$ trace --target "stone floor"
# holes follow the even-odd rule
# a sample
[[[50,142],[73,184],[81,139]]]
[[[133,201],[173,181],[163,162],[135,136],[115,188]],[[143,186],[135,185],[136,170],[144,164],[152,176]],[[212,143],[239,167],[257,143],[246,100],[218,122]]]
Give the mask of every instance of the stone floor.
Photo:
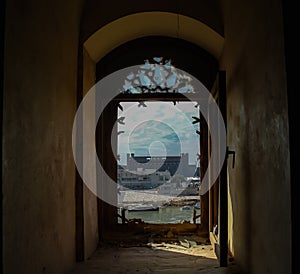
[[[201,273],[216,274],[223,273],[242,274],[237,269],[234,263],[230,263],[228,267],[219,267],[218,262],[211,245],[198,245],[187,248],[181,245],[175,244],[148,244],[148,246],[125,246],[121,247],[116,245],[103,245],[98,248],[91,258],[84,262],[77,264],[70,274],[90,274],[103,273],[107,274],[122,273],[126,273],[130,274],[135,273],[143,274],[150,273],[178,273],[182,274],[187,273]]]

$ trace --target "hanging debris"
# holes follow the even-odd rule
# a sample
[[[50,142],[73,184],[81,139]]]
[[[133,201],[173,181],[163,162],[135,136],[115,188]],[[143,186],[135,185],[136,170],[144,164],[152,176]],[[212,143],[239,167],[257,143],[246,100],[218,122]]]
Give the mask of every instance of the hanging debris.
[[[140,106],[144,107],[148,107],[147,106],[142,100],[140,103],[139,101],[138,107],[142,107]]]
[[[201,119],[197,117],[193,116],[192,117],[195,121],[192,122],[192,124],[201,123]]]
[[[125,120],[125,117],[121,117],[117,119],[117,122],[123,125],[125,125],[124,118]]]
[[[119,102],[118,104],[118,108],[122,111],[123,111],[123,108]]]

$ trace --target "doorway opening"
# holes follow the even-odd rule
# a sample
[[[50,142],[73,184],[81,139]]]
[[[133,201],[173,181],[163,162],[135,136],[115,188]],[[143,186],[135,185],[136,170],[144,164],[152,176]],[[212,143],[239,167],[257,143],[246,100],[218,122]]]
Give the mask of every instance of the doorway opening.
[[[133,102],[121,102],[122,110],[118,107],[117,132],[117,156],[118,162],[117,170],[119,223],[135,221],[156,224],[177,224],[190,222],[196,224],[200,224],[200,196],[199,192],[200,184],[200,154],[199,123],[193,124],[193,117],[199,116],[199,109],[195,108],[196,102],[189,102],[153,101]]]
[[[106,108],[102,115],[97,135],[102,137],[97,140],[98,155],[108,175],[118,183],[116,187],[116,198],[119,202],[117,209],[100,200],[98,205],[99,219],[99,234],[103,238],[114,229],[118,231],[138,231],[145,234],[149,232],[153,234],[160,232],[164,234],[188,233],[192,235],[201,235],[204,239],[209,239],[209,208],[208,193],[204,195],[188,195],[187,207],[174,201],[182,198],[178,193],[169,200],[170,204],[166,203],[157,204],[152,198],[150,202],[143,199],[132,199],[136,204],[130,204],[129,194],[152,192],[160,190],[162,196],[167,192],[181,187],[188,191],[196,191],[200,184],[198,178],[206,172],[208,160],[207,151],[207,141],[208,127],[204,118],[200,113],[199,105],[202,100],[189,84],[178,87],[177,92],[171,89],[173,81],[170,74],[165,80],[165,87],[157,84],[164,75],[155,69],[148,75],[147,67],[152,64],[161,63],[167,71],[172,66],[182,69],[195,79],[203,84],[210,91],[212,87],[217,73],[217,61],[206,52],[191,43],[178,39],[163,37],[144,37],[127,43],[115,49],[97,63],[96,80],[98,81],[117,70],[136,65],[144,64],[141,71],[147,72],[136,78],[136,74],[125,75],[123,90]],[[124,114],[128,104],[132,104],[135,109],[133,119],[136,119],[153,104],[172,107],[168,114],[187,103],[191,103],[190,108],[191,112],[187,118],[186,126],[193,128],[193,136],[198,141],[193,150],[187,151],[183,149],[167,153],[169,147],[165,144],[167,140],[161,134],[159,139],[147,144],[148,151],[140,151],[136,142],[131,142],[131,149],[122,152],[118,147],[121,142],[120,138],[126,137],[126,133],[132,137],[146,129],[155,127],[155,124],[163,128],[159,130],[169,129],[163,119],[158,123],[152,117],[158,111],[152,111],[148,118],[148,122],[138,124],[126,131],[122,123],[128,123],[128,117]],[[166,170],[165,165],[174,166],[187,159],[187,166],[194,165],[198,168],[192,168],[193,172],[186,174],[172,174],[172,168]],[[145,170],[154,168],[144,166],[148,164],[161,165],[161,169],[156,167],[153,175],[165,182],[156,184],[146,183],[150,176]],[[151,204],[154,208],[141,216],[139,210],[134,210],[136,206],[147,207]],[[174,205],[180,214],[187,214],[182,217],[167,211]],[[178,127],[178,119],[175,115],[172,120],[175,124],[174,129]],[[129,180],[135,181],[138,177],[142,178],[144,183],[139,182],[135,184]],[[157,85],[153,86],[148,85],[147,76]],[[166,220],[165,216],[159,216],[161,210],[166,212],[169,219]],[[111,140],[110,131],[115,131],[115,139]],[[181,79],[181,83],[190,81],[188,77]],[[184,95],[184,93],[192,93],[188,100]],[[107,145],[113,143],[114,151]],[[188,183],[185,177],[192,177]],[[127,168],[127,159],[131,168]],[[181,142],[173,141],[173,145]],[[156,212],[156,206],[160,207]],[[139,80],[139,83],[133,82]]]

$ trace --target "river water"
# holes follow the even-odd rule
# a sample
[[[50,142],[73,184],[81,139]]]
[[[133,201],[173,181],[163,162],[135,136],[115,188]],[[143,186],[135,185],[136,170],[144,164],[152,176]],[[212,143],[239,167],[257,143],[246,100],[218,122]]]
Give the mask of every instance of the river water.
[[[159,211],[130,211],[126,210],[125,215],[126,219],[141,219],[145,222],[150,223],[181,223],[187,221],[193,224],[193,215],[194,207],[192,206],[188,209],[183,210],[181,206],[163,206],[171,201],[176,201],[199,200],[199,196],[182,196],[180,197],[164,195],[159,195],[156,190],[138,191],[127,190],[125,191],[120,191],[118,198],[118,205],[119,209],[123,207],[126,208],[130,205],[145,204],[155,204],[159,206]],[[196,208],[196,215],[200,215],[200,210]],[[196,219],[196,223],[200,223],[200,218]],[[120,217],[118,222],[121,222]],[[121,212],[118,213],[121,215]]]

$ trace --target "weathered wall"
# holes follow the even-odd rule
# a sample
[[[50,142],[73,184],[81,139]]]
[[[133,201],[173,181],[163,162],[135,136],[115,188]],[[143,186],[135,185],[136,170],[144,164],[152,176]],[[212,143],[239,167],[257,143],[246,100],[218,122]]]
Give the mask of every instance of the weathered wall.
[[[65,273],[75,262],[75,169],[72,153],[71,139],[73,120],[76,108],[77,54],[81,0],[51,1],[13,1],[7,1],[6,17],[4,94],[3,167],[3,207],[4,273]]]
[[[96,195],[92,193],[85,184],[83,189],[84,213],[84,238],[85,258],[88,258],[95,250],[97,246],[98,242],[98,218],[97,203],[97,199]],[[96,74],[95,73],[95,63],[91,59],[85,49],[83,55],[83,91],[84,95],[92,88],[95,83]],[[83,159],[84,171],[91,174],[92,178],[96,181],[96,159],[93,159],[89,154],[87,159]],[[95,147],[95,143],[91,144],[87,142],[84,142],[84,149],[89,151]],[[92,112],[95,118],[95,104],[90,106],[88,111]]]
[[[232,228],[230,232],[230,245],[237,261],[246,273],[258,274],[263,273],[290,273],[291,244],[290,188],[288,122],[283,33],[281,5],[281,1],[277,0],[259,1],[224,1],[224,10],[225,42],[221,66],[227,72],[228,126],[228,142],[230,149],[236,150],[236,165],[234,170],[229,167],[229,172],[232,213],[232,219],[229,223]]]

